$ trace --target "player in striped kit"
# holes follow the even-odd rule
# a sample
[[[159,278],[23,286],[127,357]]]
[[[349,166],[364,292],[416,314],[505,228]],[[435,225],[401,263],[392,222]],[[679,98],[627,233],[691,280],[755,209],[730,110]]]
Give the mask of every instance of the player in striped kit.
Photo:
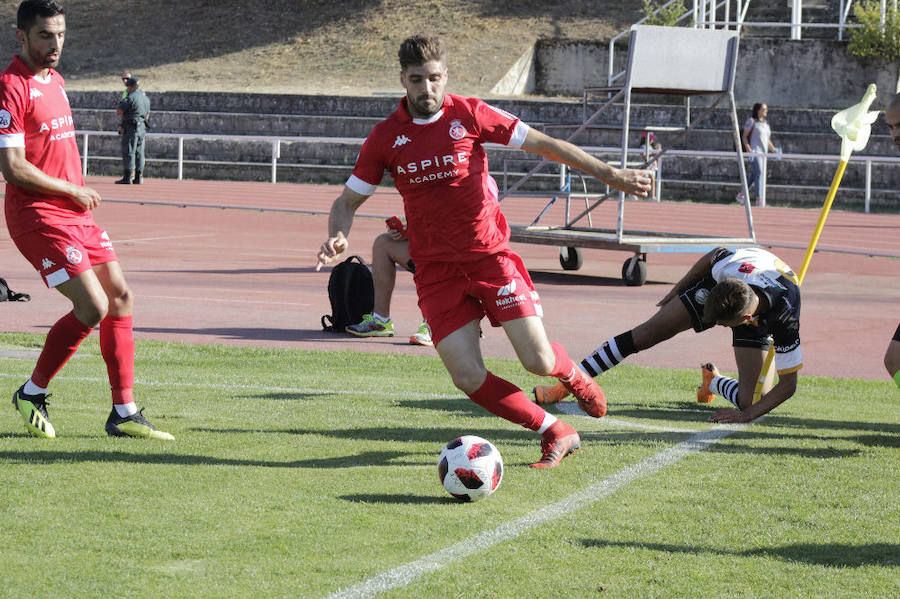
[[[594,377],[616,366],[630,355],[650,348],[692,327],[698,333],[718,324],[732,328],[734,354],[738,369],[738,380],[720,374],[713,364],[702,365],[702,382],[697,395],[698,402],[711,403],[716,393],[728,400],[735,407],[718,410],[709,419],[714,422],[748,422],[768,412],[794,394],[802,361],[799,332],[800,294],[796,277],[789,267],[774,254],[759,248],[744,248],[733,251],[718,247],[698,260],[658,304],[661,308],[651,318],[634,328],[611,338],[580,363],[581,370]],[[774,385],[774,372],[768,371],[760,400],[754,404],[753,395],[772,336],[779,382]],[[569,394],[563,386],[536,386],[534,393],[536,402],[541,405],[559,402]]]
[[[484,142],[520,148],[579,169],[625,192],[646,197],[652,186],[651,172],[611,167],[572,144],[548,136],[523,124],[519,119],[480,100],[443,93],[448,78],[443,45],[438,38],[417,35],[406,39],[400,47],[401,82],[407,92],[396,111],[374,128],[363,145],[352,174],[331,209],[328,238],[319,251],[320,266],[346,250],[348,233],[356,210],[373,194],[387,170],[402,197],[409,231],[409,253],[417,268],[414,277],[421,312],[431,327],[435,347],[456,386],[489,412],[542,435],[542,457],[533,467],[552,467],[581,446],[577,431],[530,401],[521,389],[486,370],[479,346],[479,322],[486,314],[493,326],[502,326],[524,367],[535,374],[558,377],[589,414],[600,418],[607,409],[601,388],[575,366],[563,347],[548,340],[542,321],[540,300],[521,258],[509,247],[510,229],[499,207],[497,188],[489,174]]]

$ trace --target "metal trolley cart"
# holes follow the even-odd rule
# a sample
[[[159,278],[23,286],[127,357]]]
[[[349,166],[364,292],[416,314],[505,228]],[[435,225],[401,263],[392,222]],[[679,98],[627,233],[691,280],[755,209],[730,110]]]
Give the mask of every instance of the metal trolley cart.
[[[652,26],[634,26],[631,31],[624,83],[620,86],[596,87],[585,89],[585,107],[589,93],[605,93],[612,96],[568,137],[569,142],[591,125],[607,108],[624,98],[620,165],[628,164],[631,103],[633,93],[683,96],[689,113],[690,96],[706,96],[712,98],[712,104],[693,119],[687,118],[685,128],[665,128],[678,131],[671,145],[676,145],[692,129],[710,115],[724,99],[729,103],[738,165],[744,197],[749,197],[739,126],[733,93],[740,35],[736,31]],[[646,255],[652,252],[702,253],[718,246],[739,247],[756,245],[750,202],[745,203],[748,232],[747,237],[725,237],[626,230],[624,226],[625,194],[620,191],[616,228],[595,228],[590,218],[591,212],[614,193],[576,193],[565,183],[566,175],[563,169],[559,194],[548,203],[530,225],[512,225],[511,241],[560,247],[560,263],[565,270],[576,270],[582,265],[581,247],[633,252],[623,265],[622,278],[627,285],[642,285],[646,280]],[[548,208],[561,196],[566,198],[565,222],[560,225],[538,225]],[[547,159],[542,161],[501,193],[501,199],[515,195],[523,183],[548,164]],[[570,218],[572,200],[584,198],[585,210]],[[654,156],[645,156],[641,169],[651,165],[668,150],[663,148]],[[586,224],[579,224],[587,217]]]

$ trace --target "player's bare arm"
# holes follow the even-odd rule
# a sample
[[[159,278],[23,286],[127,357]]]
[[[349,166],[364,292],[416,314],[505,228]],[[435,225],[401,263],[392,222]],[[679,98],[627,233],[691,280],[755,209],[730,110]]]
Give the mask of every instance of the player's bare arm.
[[[727,408],[720,409],[710,416],[709,421],[720,423],[749,422],[769,412],[788,399],[795,393],[798,381],[798,372],[790,372],[779,376],[778,382],[769,392],[764,394],[757,403],[752,404],[753,387],[749,387],[748,397],[745,397],[745,388],[741,387],[739,403],[750,406],[742,410]]]
[[[591,155],[575,145],[565,141],[554,138],[534,129],[530,129],[521,147],[523,150],[540,155],[550,160],[562,163],[590,174],[597,179],[621,191],[640,197],[647,197],[652,189],[652,172],[648,170],[640,170],[625,168],[615,168]]]
[[[669,291],[657,304],[657,306],[663,306],[677,296],[680,292],[688,287],[695,282],[708,275],[711,270],[714,256],[721,248],[715,248],[700,258],[688,271]]]
[[[321,246],[317,256],[318,261],[316,270],[330,262],[347,249],[348,245],[347,237],[349,233],[356,210],[364,203],[369,196],[360,194],[345,186],[341,194],[332,205],[329,217],[329,229],[328,238]]]
[[[23,147],[0,148],[0,169],[6,181],[25,189],[50,194],[65,196],[71,198],[86,210],[91,210],[99,205],[101,198],[97,191],[89,187],[76,185],[68,181],[48,175],[29,162],[26,158],[24,146]]]

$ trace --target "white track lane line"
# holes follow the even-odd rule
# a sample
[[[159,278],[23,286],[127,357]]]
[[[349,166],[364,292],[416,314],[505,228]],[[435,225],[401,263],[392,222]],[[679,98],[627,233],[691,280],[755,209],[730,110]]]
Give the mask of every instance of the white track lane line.
[[[572,494],[560,501],[541,508],[526,516],[475,535],[446,548],[403,565],[391,569],[350,587],[328,595],[328,599],[345,599],[368,598],[390,590],[408,585],[426,573],[441,569],[453,562],[488,549],[500,543],[512,540],[537,527],[586,507],[605,497],[612,495],[621,488],[637,480],[650,476],[688,456],[703,450],[735,432],[745,429],[747,424],[719,425],[712,429],[695,434],[691,438],[624,469],[598,483]]]

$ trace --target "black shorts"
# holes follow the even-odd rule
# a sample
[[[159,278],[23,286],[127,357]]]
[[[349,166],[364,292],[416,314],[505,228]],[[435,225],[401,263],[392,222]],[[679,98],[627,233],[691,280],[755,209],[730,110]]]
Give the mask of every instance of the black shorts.
[[[895,341],[900,341],[900,324],[898,324],[898,327],[894,334],[893,339]]]
[[[706,276],[681,292],[678,296],[690,314],[693,328],[698,333],[716,326],[715,322],[707,323],[702,320],[704,305],[710,291],[717,283],[712,276]],[[732,347],[744,347],[764,349],[768,349],[771,343],[770,334],[766,327],[762,327],[746,325],[732,327]]]

